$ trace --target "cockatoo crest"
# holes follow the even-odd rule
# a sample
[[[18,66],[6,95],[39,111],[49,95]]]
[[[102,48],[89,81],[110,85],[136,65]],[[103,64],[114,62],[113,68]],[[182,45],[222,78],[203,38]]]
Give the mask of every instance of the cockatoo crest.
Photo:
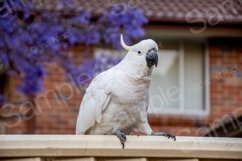
[[[124,60],[128,62],[127,64],[134,65],[135,68],[140,67],[144,68],[143,69],[143,70],[148,67],[148,68],[152,68],[154,64],[156,66],[157,66],[158,60],[158,46],[154,40],[150,39],[143,40],[136,44],[131,46],[126,45],[123,38],[123,36],[121,33],[120,42],[122,47],[128,52]]]

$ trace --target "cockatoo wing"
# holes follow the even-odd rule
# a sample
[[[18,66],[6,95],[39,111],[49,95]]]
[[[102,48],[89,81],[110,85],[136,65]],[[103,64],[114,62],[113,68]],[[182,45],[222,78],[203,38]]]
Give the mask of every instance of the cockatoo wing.
[[[100,74],[92,81],[90,85],[87,89],[82,101],[80,108],[80,110],[78,116],[76,128],[76,134],[85,134],[87,130],[93,126],[94,126],[95,122],[101,122],[102,112],[108,105],[110,100],[111,92],[110,85],[111,87],[112,81],[112,74],[110,70],[109,70]]]

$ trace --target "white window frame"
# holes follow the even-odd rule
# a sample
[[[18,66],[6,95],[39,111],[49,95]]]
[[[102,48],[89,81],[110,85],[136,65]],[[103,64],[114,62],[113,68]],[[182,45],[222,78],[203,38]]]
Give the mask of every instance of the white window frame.
[[[184,84],[185,86],[185,80],[184,75],[185,77],[184,70],[185,72],[184,51],[184,42],[180,42],[179,45],[178,49],[179,63],[179,88],[180,93],[179,94],[180,99],[179,100],[179,109],[158,108],[153,109],[148,112],[151,114],[158,114],[177,115],[188,115],[195,116],[193,115],[200,116],[206,116],[209,114],[210,108],[210,86],[209,71],[209,47],[207,43],[205,44],[204,67],[204,81],[203,85],[204,93],[203,91],[204,96],[204,100],[203,105],[205,109],[193,110],[192,109],[186,110],[185,107],[185,99],[184,95],[185,91]]]

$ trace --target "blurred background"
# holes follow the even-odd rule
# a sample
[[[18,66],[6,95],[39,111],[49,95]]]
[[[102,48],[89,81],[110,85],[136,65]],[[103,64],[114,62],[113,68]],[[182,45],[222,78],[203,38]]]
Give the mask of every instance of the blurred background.
[[[119,62],[125,54],[119,43],[119,36],[123,32],[126,44],[132,45],[143,39],[150,38],[155,40],[159,47],[159,66],[153,70],[150,92],[149,121],[154,131],[162,131],[171,132],[177,135],[241,137],[242,133],[242,0],[126,0],[122,1],[100,0],[38,0],[34,1],[28,0],[0,0],[0,7],[0,134],[74,134],[77,116],[82,98],[86,88],[95,75],[111,67]]]

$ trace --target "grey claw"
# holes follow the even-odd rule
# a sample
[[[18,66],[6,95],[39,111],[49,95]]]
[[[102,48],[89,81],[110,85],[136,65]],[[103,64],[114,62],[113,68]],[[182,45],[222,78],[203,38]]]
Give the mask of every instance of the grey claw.
[[[176,136],[172,134],[164,132],[156,132],[151,134],[152,135],[159,136],[163,136],[168,137],[168,139],[172,138],[175,142],[176,140]]]
[[[118,129],[114,131],[114,133],[119,139],[122,145],[122,146],[124,150],[124,145],[126,141],[126,135],[123,133]]]
[[[170,138],[172,138],[175,142],[176,140],[176,136],[172,134],[168,133],[166,133],[167,137]]]
[[[126,135],[123,135],[123,138],[125,142],[126,140]]]

